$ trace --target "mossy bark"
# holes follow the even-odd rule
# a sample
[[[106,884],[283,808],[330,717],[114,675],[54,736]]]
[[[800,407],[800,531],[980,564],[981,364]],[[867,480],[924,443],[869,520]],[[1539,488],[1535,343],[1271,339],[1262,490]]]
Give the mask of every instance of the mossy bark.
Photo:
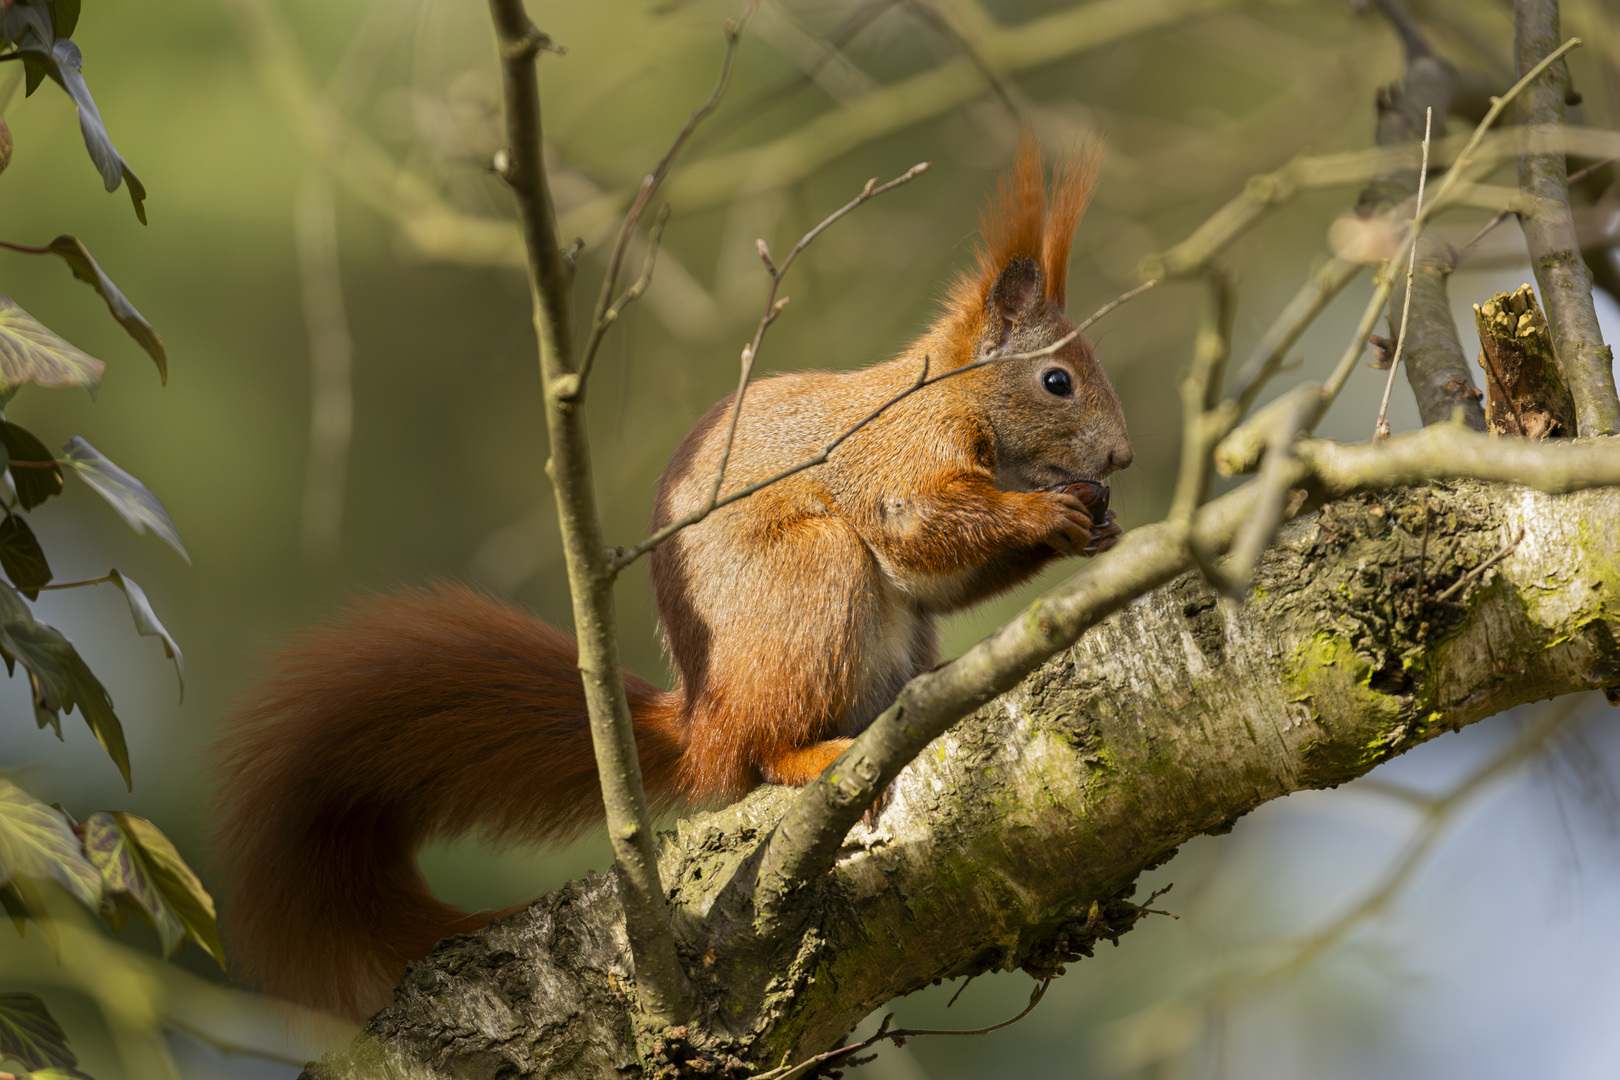
[[[789,790],[765,787],[733,807],[687,819],[663,838],[662,863],[680,946],[701,1003],[694,1024],[636,1041],[633,970],[611,877],[570,884],[482,934],[449,940],[416,966],[355,1049],[311,1067],[308,1077],[675,1076],[697,1061],[709,1076],[741,1076],[829,1049],[883,1001],[942,978],[1018,967],[1043,976],[1129,929],[1141,911],[1128,901],[1136,878],[1198,833],[1224,831],[1255,806],[1293,791],[1341,784],[1421,742],[1521,703],[1620,682],[1620,490],[1551,497],[1514,487],[1458,484],[1341,501],[1287,530],[1263,562],[1252,598],[1241,608],[1220,601],[1197,579],[1184,576],[1118,613],[931,745],[897,780],[875,830],[857,825],[832,871],[804,891],[798,933],[768,946],[754,936],[751,883],[761,844],[792,798]],[[1513,553],[1442,601],[1445,591],[1521,534]]]

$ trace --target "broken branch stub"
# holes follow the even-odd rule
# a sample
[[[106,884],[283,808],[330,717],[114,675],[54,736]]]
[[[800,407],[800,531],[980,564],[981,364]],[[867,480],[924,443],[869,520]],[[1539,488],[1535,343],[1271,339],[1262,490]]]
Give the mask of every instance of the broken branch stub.
[[[1485,414],[1489,432],[1496,435],[1511,435],[1535,438],[1575,436],[1577,427],[1575,403],[1557,359],[1548,325],[1529,283],[1514,291],[1498,293],[1473,309],[1482,347],[1480,361],[1486,380]]]

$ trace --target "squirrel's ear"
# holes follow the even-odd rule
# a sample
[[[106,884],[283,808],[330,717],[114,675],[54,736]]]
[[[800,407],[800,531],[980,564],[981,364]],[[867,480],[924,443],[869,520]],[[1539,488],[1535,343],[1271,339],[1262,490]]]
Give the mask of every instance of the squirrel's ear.
[[[987,306],[994,315],[999,316],[1004,326],[1022,321],[1044,301],[1044,275],[1039,265],[1029,255],[1018,255],[1011,258],[997,276],[988,293]]]

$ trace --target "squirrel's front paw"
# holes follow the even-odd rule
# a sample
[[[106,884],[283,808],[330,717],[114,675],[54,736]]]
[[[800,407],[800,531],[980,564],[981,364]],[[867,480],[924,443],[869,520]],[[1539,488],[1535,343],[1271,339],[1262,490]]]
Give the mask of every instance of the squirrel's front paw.
[[[1044,542],[1062,555],[1083,554],[1094,541],[1093,520],[1083,500],[1066,489],[1061,489],[1041,493],[1052,515]]]
[[[1110,549],[1116,545],[1123,531],[1117,522],[1115,512],[1108,510],[1102,524],[1096,528],[1093,540],[1084,550],[1083,554],[1088,557],[1097,555]]]

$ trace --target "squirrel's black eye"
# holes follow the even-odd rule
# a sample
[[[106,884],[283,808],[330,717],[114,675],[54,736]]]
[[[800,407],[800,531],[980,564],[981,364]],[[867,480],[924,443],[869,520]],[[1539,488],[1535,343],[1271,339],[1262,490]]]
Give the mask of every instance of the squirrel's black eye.
[[[1042,374],[1042,385],[1051,394],[1062,397],[1067,397],[1071,395],[1073,390],[1071,377],[1067,372],[1061,369],[1050,369]]]

